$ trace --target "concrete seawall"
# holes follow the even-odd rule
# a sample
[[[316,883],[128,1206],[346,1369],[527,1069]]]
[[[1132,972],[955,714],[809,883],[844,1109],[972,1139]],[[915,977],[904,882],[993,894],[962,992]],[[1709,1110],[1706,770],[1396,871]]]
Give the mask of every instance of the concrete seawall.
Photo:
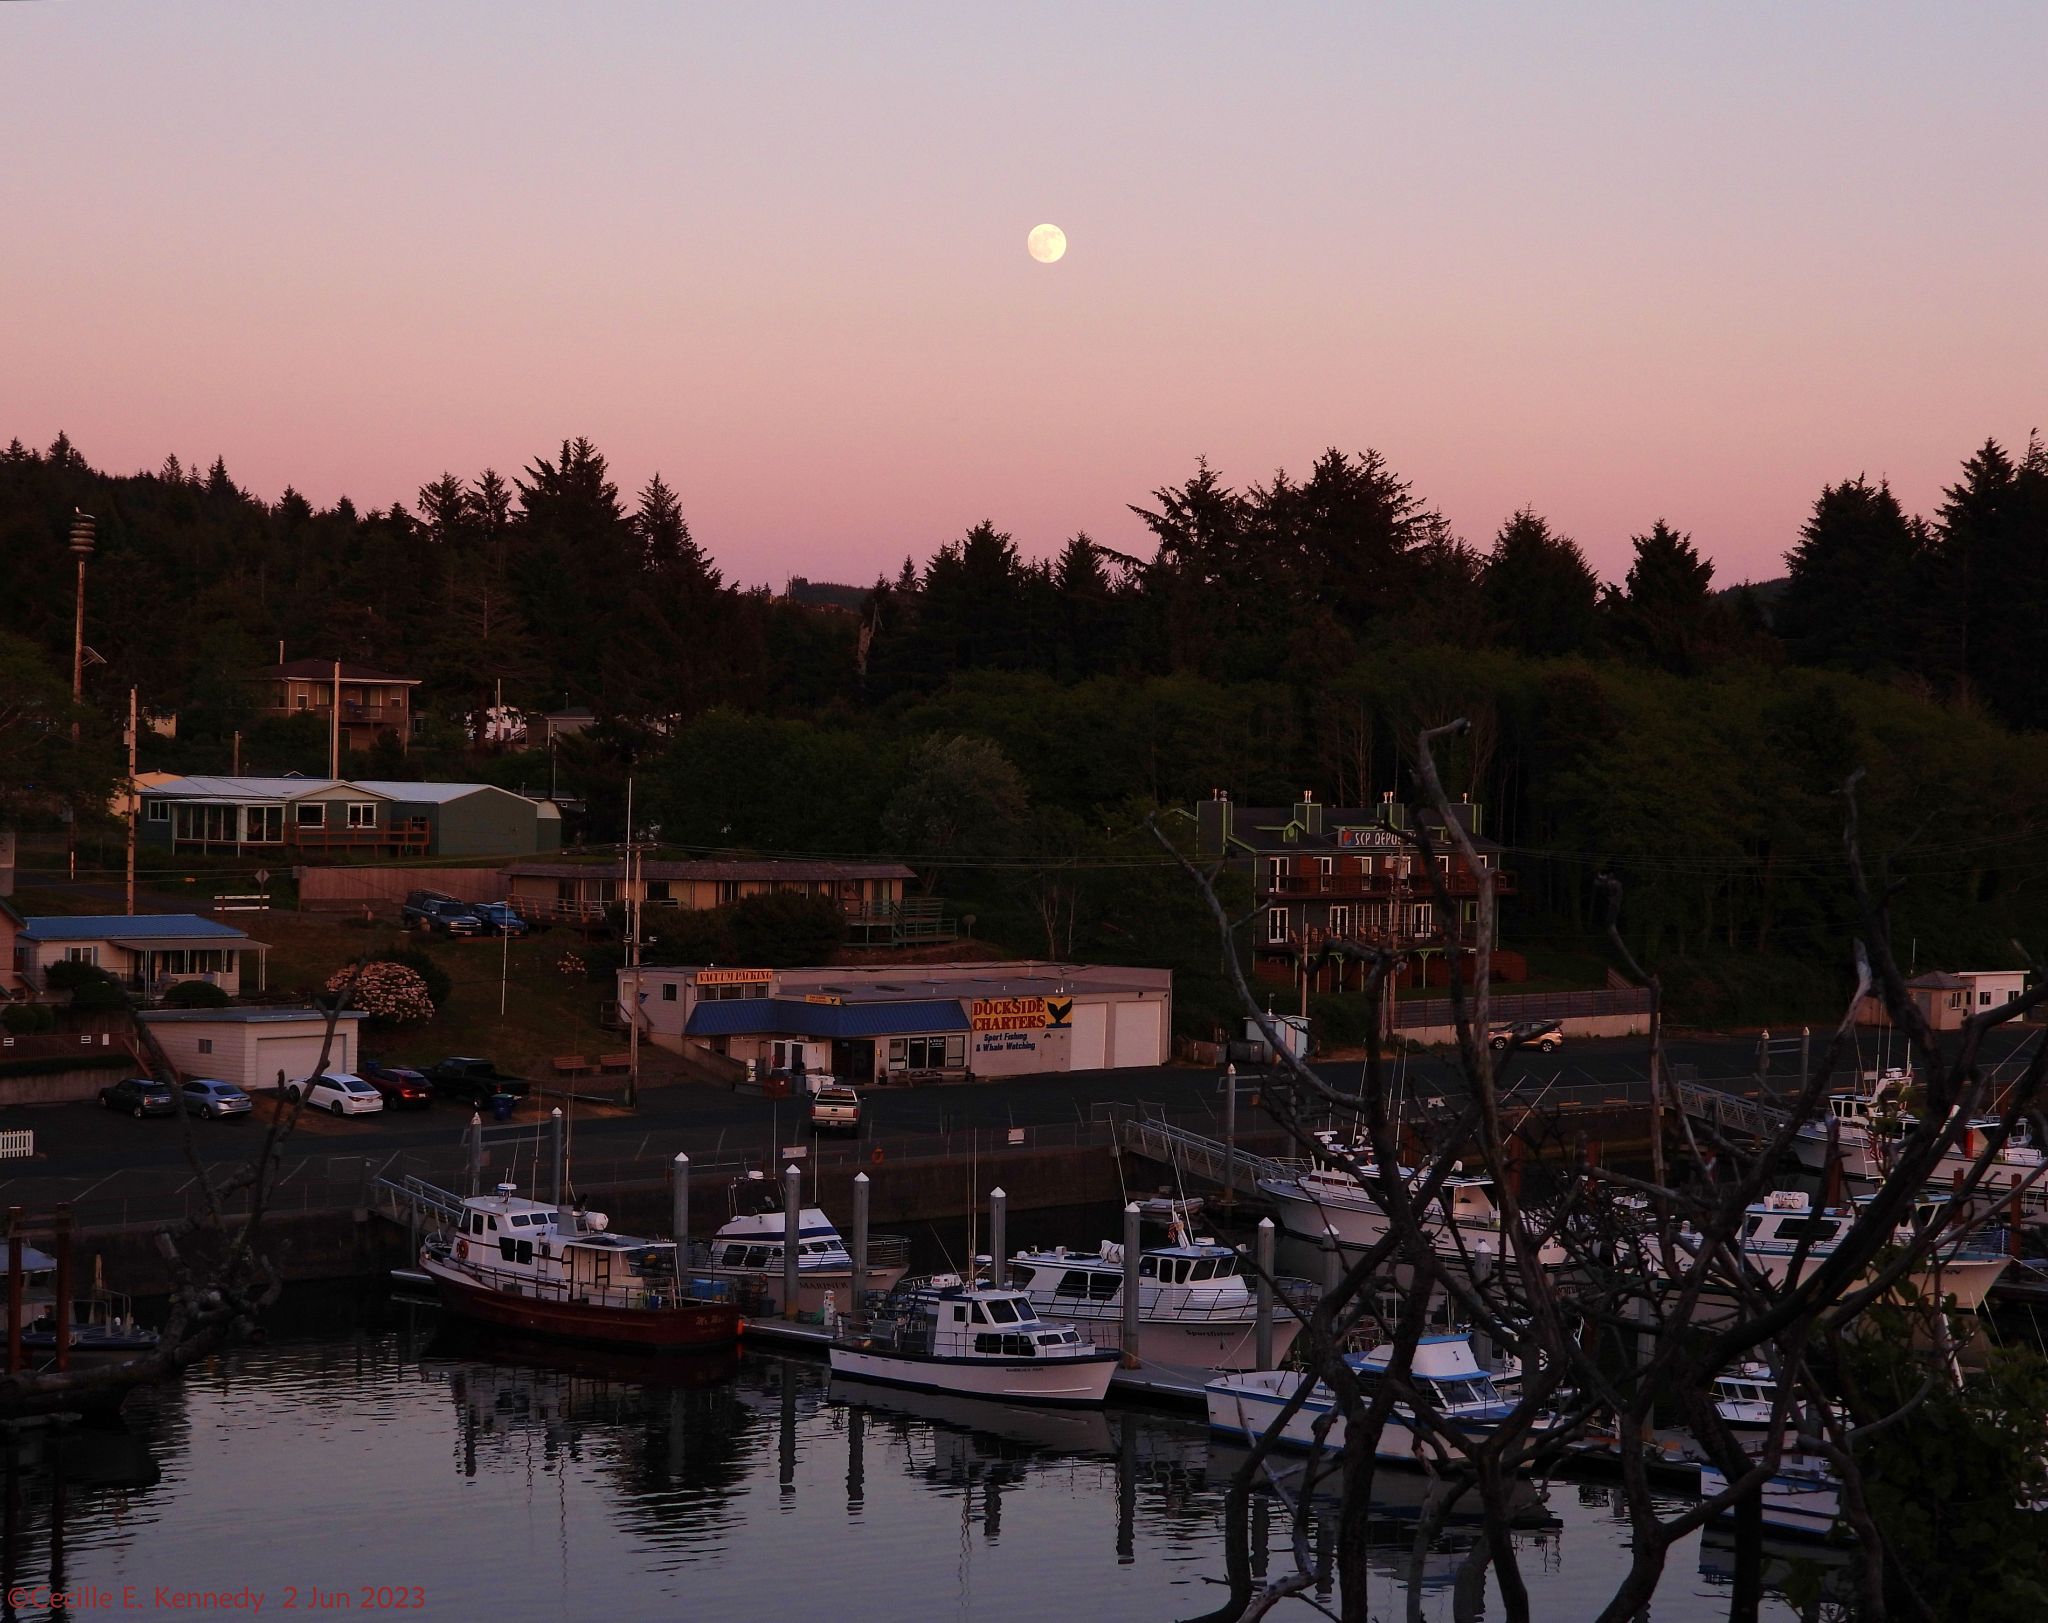
[[[878,1227],[961,1218],[996,1185],[1006,1190],[1012,1212],[1115,1204],[1130,1195],[1149,1194],[1172,1180],[1169,1171],[1149,1161],[1132,1160],[1119,1176],[1118,1157],[1107,1149],[1063,1147],[990,1149],[977,1156],[949,1155],[866,1164],[836,1162],[805,1178],[805,1198],[843,1223],[851,1212],[853,1179],[864,1171],[871,1180],[871,1219]],[[412,1261],[407,1226],[361,1206],[274,1212],[265,1222],[264,1248],[285,1281],[296,1282],[376,1277]],[[164,1294],[172,1281],[154,1240],[161,1225],[81,1228],[77,1235],[83,1272],[99,1257],[107,1285],[136,1297]],[[672,1214],[666,1162],[650,1162],[646,1180],[581,1191],[591,1206],[607,1213],[618,1231],[667,1237]],[[1631,1108],[1568,1111],[1560,1125],[1599,1142],[1604,1159],[1630,1158],[1646,1153],[1644,1112]],[[692,1231],[701,1239],[727,1217],[724,1181],[703,1178],[692,1189]],[[1281,1136],[1269,1130],[1242,1138],[1246,1151],[1285,1153]],[[1190,1194],[1213,1194],[1191,1186]]]

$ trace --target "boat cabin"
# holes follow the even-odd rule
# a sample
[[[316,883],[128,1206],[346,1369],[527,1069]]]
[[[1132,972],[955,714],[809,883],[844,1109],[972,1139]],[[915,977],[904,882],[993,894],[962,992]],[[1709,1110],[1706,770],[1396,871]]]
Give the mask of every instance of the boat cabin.
[[[1498,1421],[1515,1407],[1501,1396],[1490,1374],[1478,1364],[1469,1335],[1452,1333],[1419,1337],[1411,1360],[1408,1384],[1446,1418],[1465,1422]],[[1368,1394],[1387,1373],[1394,1347],[1389,1343],[1363,1353],[1347,1355],[1345,1361]]]
[[[674,1295],[677,1275],[674,1244],[608,1233],[608,1218],[602,1213],[572,1210],[519,1197],[511,1184],[500,1184],[492,1194],[464,1200],[450,1248],[454,1256],[494,1288],[510,1292],[625,1305],[650,1305],[640,1299]]]
[[[1072,1357],[1076,1348],[1086,1346],[1074,1328],[1045,1324],[1024,1291],[967,1284],[956,1274],[941,1274],[902,1283],[886,1302],[877,1332],[886,1331],[896,1352],[936,1358],[1003,1358]]]

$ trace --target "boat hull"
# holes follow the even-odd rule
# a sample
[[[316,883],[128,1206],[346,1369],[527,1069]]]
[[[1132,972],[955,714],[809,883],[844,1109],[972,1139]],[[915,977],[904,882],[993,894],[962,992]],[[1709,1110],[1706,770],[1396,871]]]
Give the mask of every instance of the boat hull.
[[[617,1307],[516,1295],[476,1284],[455,1269],[429,1256],[421,1259],[421,1267],[434,1279],[439,1296],[447,1309],[476,1322],[529,1335],[590,1344],[649,1349],[711,1348],[730,1344],[739,1338],[742,1322],[738,1308],[724,1303],[690,1301],[658,1309]]]
[[[1292,1396],[1295,1384],[1310,1377],[1299,1374],[1278,1373],[1266,1376],[1239,1377],[1211,1383],[1204,1392],[1210,1432],[1247,1444],[1257,1443]],[[1288,1418],[1275,1440],[1279,1446],[1303,1450],[1319,1446],[1330,1454],[1342,1450],[1345,1440],[1345,1420],[1332,1401],[1310,1397]],[[1396,1407],[1387,1414],[1374,1454],[1382,1462],[1420,1467],[1435,1462],[1435,1450],[1423,1440]],[[1325,1414],[1330,1415],[1327,1431],[1318,1444],[1314,1429]],[[1463,1452],[1453,1444],[1450,1451],[1454,1456]]]
[[[1141,1318],[1136,1352],[1141,1362],[1195,1370],[1236,1371],[1257,1369],[1256,1319],[1203,1319]],[[1070,1324],[1104,1347],[1121,1342],[1123,1320],[1120,1308],[1111,1302],[1103,1312],[1077,1311],[1075,1304],[1033,1294],[1033,1304],[1048,1323]],[[1300,1332],[1300,1320],[1277,1306],[1272,1321],[1273,1363],[1283,1363]]]
[[[1077,1406],[1102,1404],[1120,1355],[1108,1351],[1057,1359],[1015,1359],[923,1357],[851,1345],[834,1345],[829,1352],[831,1373],[883,1385],[1024,1403]]]
[[[1765,1527],[1780,1534],[1808,1539],[1825,1539],[1833,1532],[1840,1518],[1839,1486],[1829,1478],[1773,1476],[1762,1487],[1761,1521]],[[1710,1465],[1700,1466],[1699,1490],[1703,1499],[1725,1491],[1728,1483],[1722,1472]],[[1716,1519],[1725,1523],[1737,1517],[1734,1505],[1719,1512]]]

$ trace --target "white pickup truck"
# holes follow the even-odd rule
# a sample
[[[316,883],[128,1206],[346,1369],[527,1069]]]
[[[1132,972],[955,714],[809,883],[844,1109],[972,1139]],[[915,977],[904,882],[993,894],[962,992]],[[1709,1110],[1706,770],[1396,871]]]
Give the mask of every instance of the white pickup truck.
[[[859,1096],[853,1088],[843,1086],[829,1085],[818,1090],[812,1097],[810,1108],[810,1124],[813,1131],[831,1131],[858,1132],[861,1108]]]

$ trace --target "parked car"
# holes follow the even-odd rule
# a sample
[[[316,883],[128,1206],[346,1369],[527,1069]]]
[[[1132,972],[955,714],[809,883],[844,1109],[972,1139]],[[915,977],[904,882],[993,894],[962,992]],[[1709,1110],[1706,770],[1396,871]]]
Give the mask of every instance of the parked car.
[[[354,1073],[329,1072],[317,1077],[289,1082],[284,1090],[288,1100],[298,1100],[303,1093],[308,1108],[325,1110],[337,1116],[374,1113],[384,1110],[384,1099],[377,1089]]]
[[[484,927],[472,904],[464,903],[446,894],[427,890],[410,891],[400,909],[401,923],[405,928],[454,935],[474,935],[480,933]]]
[[[248,1114],[253,1109],[253,1101],[247,1093],[236,1085],[216,1079],[193,1079],[185,1082],[180,1091],[188,1114],[220,1119]]]
[[[170,1086],[149,1078],[127,1078],[100,1089],[98,1097],[102,1108],[127,1111],[138,1119],[150,1115],[173,1115],[178,1107],[176,1098]]]
[[[527,1080],[501,1073],[490,1059],[476,1057],[449,1057],[427,1068],[426,1075],[437,1093],[482,1107],[490,1104],[494,1096],[525,1097],[532,1089]]]
[[[518,937],[528,933],[529,925],[510,904],[505,902],[469,904],[468,910],[478,918],[484,933]]]
[[[1548,1054],[1561,1047],[1563,1039],[1560,1022],[1552,1020],[1523,1023],[1496,1023],[1489,1028],[1490,1047],[1497,1051],[1511,1048],[1534,1048]]]
[[[812,1131],[834,1131],[857,1132],[860,1124],[861,1104],[858,1093],[850,1087],[834,1085],[821,1088],[812,1096],[809,1115]]]
[[[412,1068],[383,1062],[366,1057],[361,1062],[360,1075],[382,1095],[387,1108],[430,1108],[433,1095],[432,1087],[424,1073]]]

